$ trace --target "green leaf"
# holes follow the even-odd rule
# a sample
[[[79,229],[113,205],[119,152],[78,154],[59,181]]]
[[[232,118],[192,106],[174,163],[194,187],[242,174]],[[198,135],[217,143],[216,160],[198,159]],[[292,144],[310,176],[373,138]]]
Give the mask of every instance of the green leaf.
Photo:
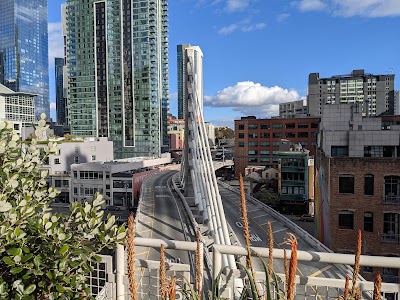
[[[11,268],[10,273],[14,275],[19,273],[23,271],[25,269],[22,267],[13,267],[15,268]]]
[[[11,266],[15,265],[14,259],[13,261],[9,256],[5,256],[4,258],[3,256],[3,260],[7,265]]]
[[[40,255],[37,255],[34,259],[33,261],[35,266],[38,268],[41,266],[41,259]]]
[[[56,285],[56,288],[58,292],[63,293],[65,292],[65,288],[60,285]]]
[[[23,251],[22,250],[21,248],[13,248],[8,250],[7,249],[7,253],[10,255],[15,256],[21,256]]]
[[[34,255],[31,253],[28,254],[23,256],[22,255],[22,259],[21,262],[24,263],[31,259]]]
[[[46,275],[51,281],[53,279],[53,275],[49,270],[46,274]]]
[[[69,250],[69,244],[64,244],[59,251],[60,254],[63,255]]]
[[[28,295],[34,292],[36,288],[36,285],[34,284],[29,285],[25,290],[24,293],[26,295]]]

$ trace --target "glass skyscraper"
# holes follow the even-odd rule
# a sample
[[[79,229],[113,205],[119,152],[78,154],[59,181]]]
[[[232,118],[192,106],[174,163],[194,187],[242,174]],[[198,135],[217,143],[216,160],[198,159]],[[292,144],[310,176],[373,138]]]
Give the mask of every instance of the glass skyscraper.
[[[0,79],[4,85],[15,91],[26,92],[39,95],[35,97],[35,114],[37,120],[43,111],[48,117],[50,116],[49,93],[48,54],[48,30],[47,7],[47,0],[0,0],[0,7],[1,16],[0,21],[0,66],[1,72]]]
[[[55,81],[56,103],[56,115],[57,123],[61,124],[65,124],[67,123],[66,112],[66,99],[64,96],[64,84],[63,86],[64,80],[63,74],[64,64],[64,59],[62,58],[55,58]]]
[[[105,136],[114,142],[114,158],[124,158],[138,156],[159,156],[168,141],[166,121],[169,109],[168,102],[169,87],[168,82],[168,33],[167,0],[68,0],[64,17],[66,28],[66,45],[68,73],[68,98],[71,133],[75,135],[94,136]]]

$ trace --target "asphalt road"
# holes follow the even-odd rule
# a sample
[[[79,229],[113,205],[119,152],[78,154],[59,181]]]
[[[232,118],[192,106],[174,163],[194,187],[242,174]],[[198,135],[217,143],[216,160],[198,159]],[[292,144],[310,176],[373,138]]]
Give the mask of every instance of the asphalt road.
[[[274,248],[290,249],[290,247],[286,242],[289,232],[293,233],[283,224],[258,207],[251,203],[247,202],[248,217],[252,242],[252,246],[257,247],[268,247],[268,239],[267,222],[272,222],[274,242]],[[239,195],[221,186],[218,186],[221,196],[227,221],[231,226],[238,238],[241,244],[245,246],[240,210],[240,202]],[[297,275],[303,276],[316,277],[345,278],[345,275],[336,266],[323,263],[311,262],[298,262]],[[309,244],[296,235],[298,242],[298,249],[306,251],[318,251]],[[274,259],[274,270],[278,273],[284,273],[283,260]],[[260,262],[255,258],[254,263],[256,271],[263,270]],[[322,291],[318,290],[318,299],[325,299],[326,290]],[[316,293],[315,289],[306,292],[308,293]],[[336,291],[329,291],[333,293]],[[344,279],[343,284],[344,287]]]
[[[171,177],[177,171],[165,171],[158,174],[154,175],[146,181],[146,185],[143,190],[141,209],[138,225],[136,229],[136,236],[141,237],[155,238],[173,240],[186,240],[183,228],[185,226],[184,211],[180,201],[170,185]],[[148,297],[156,300],[159,293],[158,288],[158,270],[154,269],[152,270],[144,269],[142,270],[137,270],[136,274],[140,274],[139,278],[141,298]],[[159,249],[143,247],[135,247],[136,258],[156,261],[160,261],[160,253]],[[170,262],[189,264],[190,261],[188,252],[175,250],[166,250],[166,259]],[[171,272],[167,272],[167,276],[181,275]]]

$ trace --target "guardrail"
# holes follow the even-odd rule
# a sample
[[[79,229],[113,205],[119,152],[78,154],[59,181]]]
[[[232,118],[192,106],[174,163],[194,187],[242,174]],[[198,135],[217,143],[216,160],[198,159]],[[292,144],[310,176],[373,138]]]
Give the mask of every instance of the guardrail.
[[[335,253],[323,244],[318,240],[296,224],[272,208],[251,196],[247,195],[245,198],[253,204],[259,207],[268,213],[276,219],[282,223],[292,231],[317,250],[322,252]],[[234,192],[240,196],[240,191],[236,188],[218,179],[218,183],[229,190]],[[353,268],[349,266],[337,265],[335,266],[345,274],[352,274]],[[359,280],[365,280],[360,274],[359,276]]]

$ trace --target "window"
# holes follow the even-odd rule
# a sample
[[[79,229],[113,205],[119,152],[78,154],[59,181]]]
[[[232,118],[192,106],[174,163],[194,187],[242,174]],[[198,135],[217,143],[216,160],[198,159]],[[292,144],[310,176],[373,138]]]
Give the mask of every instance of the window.
[[[298,132],[298,137],[301,138],[308,138],[308,132]]]
[[[94,155],[92,155],[91,158],[92,161],[95,161],[96,160],[96,156]]]
[[[257,151],[255,150],[249,150],[248,153],[248,155],[257,155]]]
[[[354,176],[352,175],[341,175],[339,178],[339,193],[349,193],[354,194]]]
[[[80,148],[79,147],[75,147],[74,149],[74,153],[79,153],[80,152]]]
[[[238,136],[240,138],[244,138],[244,133],[239,133]]]
[[[55,187],[61,187],[61,180],[55,180],[55,181],[54,184],[55,182]]]
[[[258,129],[258,125],[256,124],[249,124],[248,127],[248,129]]]
[[[270,151],[266,150],[261,150],[260,153],[260,155],[269,155],[270,153]]]
[[[367,195],[374,195],[374,175],[370,174],[366,174],[364,178],[364,194]]]
[[[303,123],[299,123],[298,126],[298,128],[308,128],[308,124]]]
[[[260,160],[260,162],[270,162],[270,158],[268,157],[261,157]]]
[[[74,157],[74,163],[79,163],[79,157]]]
[[[275,129],[281,129],[282,128],[282,124],[278,123],[274,123],[273,125],[272,123],[272,128]]]
[[[295,123],[289,123],[284,126],[288,129],[292,129],[295,128]]]
[[[61,159],[57,158],[55,159],[54,160],[54,164],[57,164],[55,165],[60,164],[60,160]]]
[[[286,132],[285,135],[286,138],[295,138],[296,137],[294,132]]]
[[[248,136],[250,138],[257,138],[258,137],[257,133],[249,133]]]
[[[278,147],[280,144],[280,142],[273,142],[273,147]]]
[[[244,124],[239,124],[238,127],[239,130],[244,130]]]
[[[384,213],[384,220],[383,237],[384,241],[389,242],[395,242],[400,243],[399,235],[400,233],[400,214],[396,213]]]
[[[249,142],[248,145],[250,147],[257,147],[258,143],[256,142]]]
[[[371,212],[365,212],[364,215],[364,231],[371,232],[373,232],[373,213]]]
[[[385,192],[384,197],[385,195],[384,201],[385,203],[400,204],[400,176],[386,176],[384,177],[385,183]]]
[[[261,138],[270,138],[270,133],[264,133],[266,132],[262,133],[261,134]]]
[[[318,123],[311,123],[311,128],[318,128]]]
[[[239,142],[239,147],[244,147],[244,142]]]
[[[348,157],[348,146],[331,146],[331,156],[334,157]]]
[[[270,142],[261,142],[260,145],[262,147],[269,147],[270,146]]]
[[[257,162],[257,157],[249,157],[248,160],[248,162]]]
[[[260,128],[263,129],[270,129],[270,124],[261,124]]]
[[[273,133],[273,138],[282,138],[282,133],[278,132],[274,132],[276,133]]]
[[[349,211],[343,210],[339,212],[339,229],[349,229],[353,230],[354,217],[354,213],[351,211]]]

